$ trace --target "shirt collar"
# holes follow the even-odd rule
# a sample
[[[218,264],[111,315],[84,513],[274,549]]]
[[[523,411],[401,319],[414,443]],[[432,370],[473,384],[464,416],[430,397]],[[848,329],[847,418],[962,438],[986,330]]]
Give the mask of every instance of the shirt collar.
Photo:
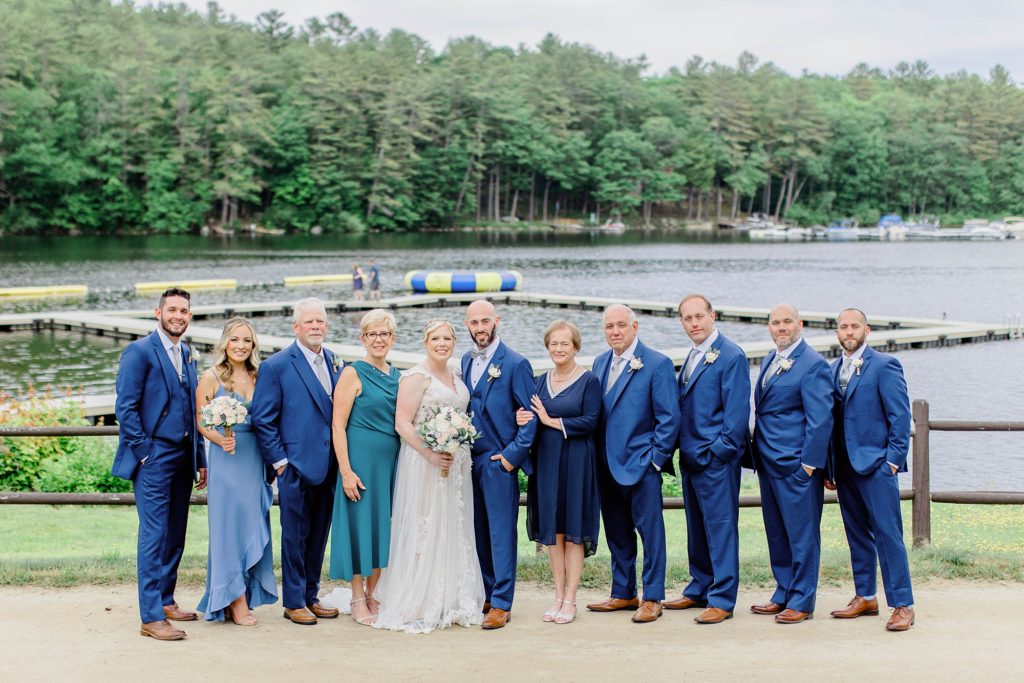
[[[783,358],[789,358],[792,354],[804,341],[801,336],[796,342],[785,349],[780,351],[777,349],[777,354]]]
[[[694,347],[699,353],[704,354],[708,351],[719,336],[719,333],[717,327],[701,344]]]
[[[481,360],[487,364],[493,357],[500,342],[500,338],[496,336],[491,343],[484,349],[485,357]]]
[[[164,331],[161,326],[158,325],[156,330],[163,346],[167,350],[175,350],[180,348],[180,337],[178,343],[173,343]]]
[[[631,359],[634,356],[636,348],[639,342],[638,336],[633,342],[621,355],[613,353],[613,357],[621,357],[627,360]]]
[[[863,355],[867,346],[866,340],[866,342],[859,347],[852,353],[847,355],[844,350],[843,359],[844,363],[847,359],[852,360],[860,359]]]
[[[300,342],[297,342],[297,345],[307,360],[311,365],[314,363],[316,358],[322,356],[326,359],[323,353],[323,346],[319,354],[314,352],[308,348]]]

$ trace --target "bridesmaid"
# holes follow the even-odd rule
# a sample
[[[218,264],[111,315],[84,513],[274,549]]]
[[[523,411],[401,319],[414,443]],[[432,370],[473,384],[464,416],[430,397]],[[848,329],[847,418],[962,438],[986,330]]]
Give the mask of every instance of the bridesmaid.
[[[565,624],[573,622],[576,616],[576,594],[586,556],[594,555],[599,529],[599,503],[595,464],[594,434],[600,418],[602,396],[599,381],[594,374],[578,365],[575,357],[581,347],[580,331],[572,322],[557,319],[545,329],[544,342],[555,368],[538,379],[537,390],[531,401],[533,413],[520,408],[516,417],[519,424],[527,423],[535,413],[540,422],[534,447],[535,467],[528,484],[527,527],[529,538],[546,546],[555,586],[555,603],[544,615],[544,621]]]
[[[393,314],[381,309],[373,309],[364,316],[360,324],[360,340],[366,350],[366,358],[351,363],[344,368],[335,388],[332,436],[335,454],[339,465],[339,487],[345,495],[335,497],[331,537],[330,578],[350,581],[352,588],[351,615],[360,625],[372,625],[380,606],[373,596],[374,589],[389,558],[392,494],[400,441],[395,431],[395,412],[400,372],[387,364],[387,357],[395,340],[396,326]]]
[[[206,589],[198,607],[207,621],[231,621],[239,625],[252,626],[258,624],[251,609],[277,601],[269,520],[272,492],[266,478],[266,468],[260,455],[247,417],[245,423],[233,426],[233,437],[225,437],[223,428],[198,428],[211,443],[208,449],[209,473],[208,505],[209,543]],[[216,396],[230,395],[248,405],[251,401],[260,360],[258,342],[253,326],[245,318],[233,317],[226,323],[216,349],[214,365],[205,372],[198,383],[196,404],[199,411]]]

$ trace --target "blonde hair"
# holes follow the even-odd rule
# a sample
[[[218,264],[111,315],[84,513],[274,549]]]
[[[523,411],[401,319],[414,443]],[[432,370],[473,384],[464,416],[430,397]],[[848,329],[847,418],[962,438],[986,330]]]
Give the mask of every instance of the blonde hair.
[[[422,331],[422,342],[426,343],[431,333],[442,326],[448,326],[452,333],[453,340],[457,337],[455,328],[452,322],[446,319],[431,319],[426,322]]]
[[[380,325],[384,325],[393,336],[396,332],[396,322],[393,314],[383,309],[373,309],[366,313],[360,321],[359,329],[361,337],[372,327]]]
[[[213,366],[214,371],[224,388],[230,391],[233,385],[232,378],[232,368],[227,358],[227,344],[232,331],[238,327],[245,325],[252,337],[253,347],[251,352],[245,362],[246,370],[255,381],[260,363],[259,342],[252,323],[244,317],[232,317],[226,322],[220,339],[215,349],[215,358]]]
[[[581,350],[581,334],[577,326],[571,322],[563,319],[557,319],[549,324],[545,330],[543,340],[546,348],[549,344],[552,333],[560,329],[566,329],[570,331],[572,343],[576,351]]]

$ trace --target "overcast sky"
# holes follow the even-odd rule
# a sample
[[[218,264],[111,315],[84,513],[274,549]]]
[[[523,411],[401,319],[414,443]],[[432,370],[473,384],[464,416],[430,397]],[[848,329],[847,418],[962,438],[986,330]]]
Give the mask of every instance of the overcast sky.
[[[672,66],[682,67],[692,55],[732,65],[744,49],[794,75],[805,69],[819,73],[844,74],[861,61],[887,70],[901,61],[923,59],[941,75],[964,69],[985,75],[994,64],[1004,64],[1018,81],[1024,80],[1024,0],[702,0],[403,0],[218,0],[224,11],[248,22],[267,9],[282,9],[289,24],[298,25],[313,16],[323,17],[337,10],[346,14],[359,30],[373,28],[384,34],[396,27],[421,36],[439,52],[450,38],[474,35],[498,46],[535,46],[548,31],[566,41],[584,43],[626,59],[645,55],[653,73],[662,73]],[[186,0],[187,4],[205,11],[206,0]]]

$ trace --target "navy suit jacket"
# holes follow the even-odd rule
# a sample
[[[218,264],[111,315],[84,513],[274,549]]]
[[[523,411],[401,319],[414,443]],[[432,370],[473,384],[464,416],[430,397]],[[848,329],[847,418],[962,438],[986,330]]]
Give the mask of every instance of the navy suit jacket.
[[[324,481],[334,456],[331,435],[333,404],[296,341],[290,346],[276,353],[261,364],[250,408],[251,421],[261,455],[268,466],[287,458],[289,467],[294,467],[303,479],[315,485]],[[335,355],[324,346],[323,351],[332,389],[337,381],[342,365],[334,369]]]
[[[740,347],[720,333],[710,348],[718,353],[714,362],[708,362],[708,357],[695,367],[688,383],[683,382],[685,367],[680,370],[677,380],[680,413],[678,443],[681,465],[685,470],[696,472],[704,469],[716,459],[724,463],[738,462],[749,446],[750,370],[746,355]]]
[[[827,466],[833,419],[833,383],[828,364],[822,356],[801,339],[798,346],[788,358],[794,362],[788,371],[778,372],[768,379],[766,387],[762,390],[761,381],[777,352],[773,351],[763,361],[755,388],[755,426],[752,450],[755,468],[764,470],[768,475],[777,478],[788,476],[803,464],[820,469]]]
[[[181,393],[181,383],[158,333],[154,332],[128,345],[121,356],[116,383],[115,413],[120,427],[118,447],[112,467],[112,474],[125,479],[133,479],[141,461],[155,454],[169,443],[178,443],[183,436],[179,416],[169,416],[174,393]],[[190,427],[193,469],[206,468],[205,446],[195,427],[197,374],[195,362],[187,345],[181,341],[184,373],[187,379],[188,393],[184,419]]]
[[[521,407],[530,411],[530,398],[535,393],[536,381],[530,361],[500,341],[487,367],[495,367],[501,372],[499,377],[491,379],[486,368],[475,389],[470,387],[471,395],[479,392],[478,406],[483,408],[473,412],[472,419],[475,427],[495,440],[499,453],[514,466],[522,468],[527,475],[532,474],[532,465],[529,455],[536,431],[536,419],[523,426],[516,426],[515,412]],[[469,386],[471,382],[472,355],[468,352],[462,357],[461,368],[464,381]]]
[[[623,368],[611,390],[604,395],[602,405],[602,428],[598,432],[598,452],[606,461],[613,477],[620,484],[626,486],[636,484],[652,464],[660,468],[662,472],[674,474],[672,459],[676,444],[679,410],[674,367],[669,358],[638,341],[633,355],[643,363],[642,369],[631,370],[628,364]],[[605,389],[614,353],[610,349],[594,359],[593,371]]]
[[[853,370],[845,393],[840,390],[839,380],[842,358],[836,360],[832,367],[832,377],[835,390],[835,418],[837,422],[833,440],[833,449],[845,451],[854,470],[861,474],[867,474],[888,461],[905,471],[911,431],[911,411],[907,386],[901,365],[896,358],[866,347],[862,356],[863,363],[859,370]]]

